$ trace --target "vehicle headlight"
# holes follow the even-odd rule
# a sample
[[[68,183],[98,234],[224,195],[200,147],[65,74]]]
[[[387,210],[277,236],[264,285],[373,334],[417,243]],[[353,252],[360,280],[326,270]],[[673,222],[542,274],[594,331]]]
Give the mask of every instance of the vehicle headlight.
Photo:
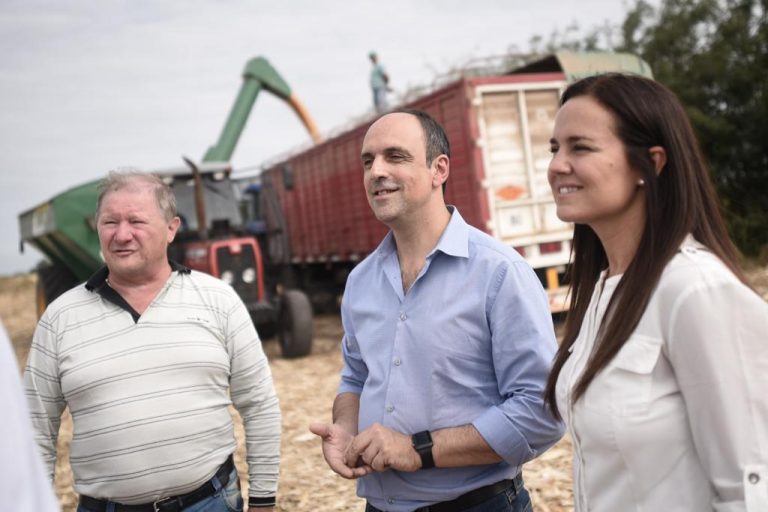
[[[220,277],[222,281],[223,281],[231,286],[234,281],[234,275],[232,271],[227,270],[227,271],[222,272]]]
[[[254,282],[256,278],[256,273],[254,269],[252,268],[248,268],[243,271],[242,276],[242,280],[246,283],[250,284]]]

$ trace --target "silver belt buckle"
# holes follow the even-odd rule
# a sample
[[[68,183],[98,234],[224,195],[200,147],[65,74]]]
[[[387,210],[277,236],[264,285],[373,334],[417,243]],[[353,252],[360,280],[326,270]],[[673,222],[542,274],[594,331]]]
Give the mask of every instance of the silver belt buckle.
[[[160,507],[164,504],[168,502],[175,501],[176,498],[171,497],[167,497],[153,502],[153,508],[154,512],[160,512]]]

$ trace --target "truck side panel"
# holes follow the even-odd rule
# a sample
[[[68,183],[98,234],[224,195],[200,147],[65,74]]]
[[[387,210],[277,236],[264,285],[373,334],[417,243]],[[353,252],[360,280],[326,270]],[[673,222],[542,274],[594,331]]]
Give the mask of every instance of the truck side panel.
[[[559,285],[569,257],[572,227],[556,218],[554,201],[547,181],[547,169],[550,158],[549,144],[560,94],[565,84],[562,73],[535,74],[459,80],[413,102],[408,107],[428,111],[444,128],[451,144],[451,169],[446,191],[446,202],[457,206],[468,223],[487,232],[520,252],[537,272],[549,292],[552,311],[563,310],[565,288]],[[387,230],[371,213],[363,188],[359,153],[372,119],[344,133],[272,167],[265,172],[274,186],[285,216],[292,263],[302,265],[338,262],[354,263],[375,249]]]
[[[265,171],[273,184],[286,219],[293,263],[311,263],[333,261],[357,261],[375,249],[388,229],[377,221],[369,208],[363,187],[360,152],[365,134],[373,119],[355,128],[274,166]],[[483,175],[479,157],[473,141],[472,110],[468,97],[467,81],[460,81],[412,103],[409,107],[425,110],[444,126],[451,143],[451,173],[447,187],[446,198],[448,203],[456,205],[469,223],[483,229],[487,227],[487,199],[481,183]]]

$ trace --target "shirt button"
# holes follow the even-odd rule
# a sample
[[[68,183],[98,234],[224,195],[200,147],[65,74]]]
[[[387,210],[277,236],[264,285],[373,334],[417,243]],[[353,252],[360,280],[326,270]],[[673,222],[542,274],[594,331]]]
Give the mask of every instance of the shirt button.
[[[386,407],[386,411],[390,413],[394,411],[394,406],[392,405],[387,405]]]
[[[393,362],[395,366],[399,366],[401,364],[401,360],[399,358],[395,358]]]
[[[750,473],[747,478],[748,478],[748,480],[751,484],[755,484],[759,483],[760,479],[760,476],[756,473]]]
[[[407,316],[405,312],[401,312],[399,317],[401,321],[405,321],[407,318]]]

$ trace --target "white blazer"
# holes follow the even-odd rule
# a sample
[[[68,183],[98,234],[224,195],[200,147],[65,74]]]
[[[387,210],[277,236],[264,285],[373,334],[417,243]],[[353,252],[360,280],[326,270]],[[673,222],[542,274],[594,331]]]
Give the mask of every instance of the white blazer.
[[[574,450],[574,494],[577,512],[726,511],[768,512],[768,304],[739,281],[720,260],[689,236],[665,270],[634,333],[575,404],[570,396],[593,350],[596,335],[607,305],[622,276],[600,277],[580,331],[557,381],[557,402],[572,437]]]

